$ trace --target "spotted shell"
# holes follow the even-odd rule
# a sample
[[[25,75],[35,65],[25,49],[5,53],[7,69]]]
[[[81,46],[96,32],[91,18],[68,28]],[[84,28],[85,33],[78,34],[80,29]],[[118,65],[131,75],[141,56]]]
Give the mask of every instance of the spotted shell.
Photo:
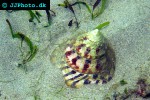
[[[60,67],[62,71],[66,85],[73,88],[78,88],[84,85],[85,84],[101,84],[106,83],[112,79],[115,69],[115,54],[108,41],[99,31],[99,30],[96,29],[90,32],[77,35],[73,37],[69,40],[64,42],[55,49],[52,53],[50,57],[52,63]]]

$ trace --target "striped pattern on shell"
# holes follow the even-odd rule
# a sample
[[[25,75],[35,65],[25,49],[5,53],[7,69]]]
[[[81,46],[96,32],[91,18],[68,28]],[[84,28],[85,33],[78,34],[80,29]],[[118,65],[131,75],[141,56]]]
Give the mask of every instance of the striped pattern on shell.
[[[64,42],[59,47],[54,50],[50,57],[52,63],[60,67],[62,71],[66,85],[73,88],[78,88],[85,84],[101,84],[106,83],[112,79],[115,69],[115,54],[108,41],[97,29],[90,32],[77,35],[69,40]]]

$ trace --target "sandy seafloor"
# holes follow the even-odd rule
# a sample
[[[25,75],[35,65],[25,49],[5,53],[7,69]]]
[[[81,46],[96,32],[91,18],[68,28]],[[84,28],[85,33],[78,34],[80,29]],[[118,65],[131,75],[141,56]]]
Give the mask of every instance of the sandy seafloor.
[[[113,97],[114,93],[123,93],[125,88],[130,89],[136,88],[136,84],[139,78],[146,79],[150,84],[150,0],[108,0],[105,11],[98,17],[92,20],[90,15],[86,8],[81,5],[81,10],[77,5],[74,8],[77,18],[80,23],[78,30],[75,26],[75,23],[70,29],[68,26],[68,22],[73,18],[73,14],[67,9],[57,6],[57,4],[61,3],[65,0],[51,0],[51,8],[56,14],[56,16],[51,18],[53,19],[52,24],[48,27],[44,27],[47,23],[47,19],[45,11],[38,11],[43,15],[40,19],[42,23],[38,23],[36,19],[35,21],[36,25],[28,21],[30,17],[27,11],[20,11],[9,13],[5,11],[0,11],[0,100],[106,100],[107,95],[111,100],[115,99]],[[106,21],[110,21],[110,25],[102,29],[101,31],[104,35],[111,43],[116,55],[116,67],[114,76],[112,80],[106,84],[102,85],[87,85],[77,89],[70,88],[65,85],[62,74],[60,69],[53,65],[50,61],[50,56],[55,47],[57,47],[59,43],[56,42],[61,41],[62,37],[65,39],[68,35],[75,34],[78,32],[87,32],[93,30],[97,25]],[[21,32],[30,38],[33,43],[38,46],[38,50],[37,54],[34,59],[26,64],[27,72],[22,69],[17,67],[22,58],[21,53],[19,49],[20,44],[20,40],[12,38],[9,28],[5,20],[9,19],[13,27],[14,31]],[[128,84],[122,86],[118,86],[116,88],[114,84],[116,84],[122,80],[123,78]],[[126,99],[128,100],[145,100],[139,97],[135,98],[134,96],[131,98]],[[23,47],[27,52],[28,48],[24,42]],[[91,0],[83,0],[90,4]],[[71,2],[75,2],[77,0],[68,0]]]

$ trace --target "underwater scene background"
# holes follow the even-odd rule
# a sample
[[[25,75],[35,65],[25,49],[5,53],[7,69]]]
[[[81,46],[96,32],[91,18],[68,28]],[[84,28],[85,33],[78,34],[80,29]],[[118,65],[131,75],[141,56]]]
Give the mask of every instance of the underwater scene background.
[[[149,100],[150,98],[150,0],[76,0],[50,0],[50,10],[0,10],[0,100]],[[103,41],[103,37],[102,37],[96,33],[95,29],[99,31],[108,41]],[[92,49],[98,51],[98,53],[93,53]],[[73,55],[74,53],[80,56]],[[83,67],[89,68],[88,70]],[[88,66],[94,66],[92,68]],[[79,67],[79,71],[76,67]],[[100,39],[96,39],[100,37]],[[76,59],[72,58],[76,57]]]

